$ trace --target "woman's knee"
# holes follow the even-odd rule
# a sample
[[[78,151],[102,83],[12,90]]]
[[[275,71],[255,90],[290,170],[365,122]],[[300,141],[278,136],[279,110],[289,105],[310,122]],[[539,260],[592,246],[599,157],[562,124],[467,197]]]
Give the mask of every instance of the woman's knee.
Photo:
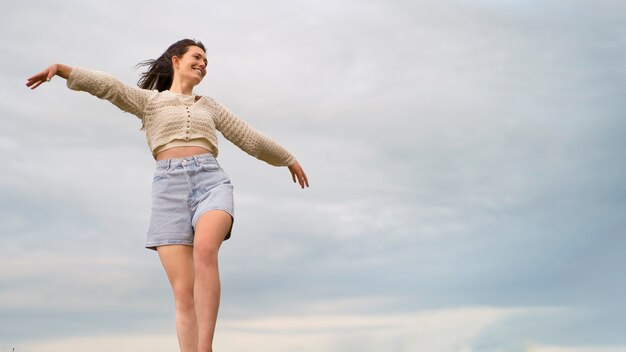
[[[204,246],[194,246],[194,268],[196,273],[208,270],[216,270],[218,265],[218,257],[219,247],[206,245]]]
[[[178,311],[192,311],[194,308],[193,283],[189,284],[184,284],[174,285],[173,289],[174,295],[175,306]]]

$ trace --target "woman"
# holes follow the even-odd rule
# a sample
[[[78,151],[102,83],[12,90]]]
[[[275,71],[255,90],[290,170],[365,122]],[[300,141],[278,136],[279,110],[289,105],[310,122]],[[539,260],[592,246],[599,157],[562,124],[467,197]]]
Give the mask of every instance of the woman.
[[[77,67],[55,64],[27,79],[26,85],[33,90],[56,75],[66,79],[69,89],[87,92],[99,98],[108,100],[122,110],[141,118],[148,144],[157,163],[152,188],[152,205],[146,247],[157,251],[173,290],[176,310],[176,325],[181,352],[211,351],[219,304],[220,286],[218,267],[218,252],[222,242],[229,238],[234,219],[232,188],[230,181],[216,160],[218,153],[216,134],[217,129],[229,140],[248,153],[272,165],[288,167],[294,182],[298,182],[301,188],[308,187],[307,177],[297,161],[286,149],[252,128],[210,97],[194,95],[193,89],[205,77],[207,60],[203,43],[186,38],[173,44],[158,59],[142,62],[137,66],[148,66],[148,70],[142,74],[137,87],[126,85],[108,74]]]

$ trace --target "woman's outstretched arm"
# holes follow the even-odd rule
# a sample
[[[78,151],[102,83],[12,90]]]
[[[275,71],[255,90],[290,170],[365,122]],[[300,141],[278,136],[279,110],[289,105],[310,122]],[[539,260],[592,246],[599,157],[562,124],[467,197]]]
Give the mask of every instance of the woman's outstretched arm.
[[[28,78],[26,85],[32,89],[36,88],[45,82],[49,82],[55,75],[57,75],[65,79],[67,79],[72,71],[72,67],[61,64],[53,64],[42,71]]]
[[[145,90],[138,87],[125,84],[113,76],[106,73],[78,67],[71,67],[60,64],[54,64],[40,72],[27,79],[26,85],[32,89],[36,88],[45,82],[49,81],[56,75],[61,77],[67,79],[67,87],[73,90],[86,92],[101,99],[108,100],[122,110],[130,113],[138,117],[143,120],[144,108],[149,98],[159,93],[155,90]]]

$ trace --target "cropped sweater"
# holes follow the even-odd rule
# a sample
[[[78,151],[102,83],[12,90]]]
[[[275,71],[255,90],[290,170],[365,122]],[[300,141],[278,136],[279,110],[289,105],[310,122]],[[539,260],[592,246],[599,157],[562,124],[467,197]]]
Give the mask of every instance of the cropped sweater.
[[[87,92],[101,99],[107,100],[122,110],[138,117],[143,123],[149,148],[155,158],[158,151],[164,150],[163,147],[175,141],[177,145],[185,145],[185,141],[192,145],[200,145],[210,147],[210,151],[216,158],[218,154],[218,145],[216,130],[220,131],[224,137],[249,154],[272,165],[279,166],[289,166],[295,163],[295,157],[280,145],[239,118],[212,98],[203,96],[190,106],[183,103],[175,93],[167,91],[148,90],[125,84],[109,74],[74,66],[67,80],[67,85],[70,89]]]

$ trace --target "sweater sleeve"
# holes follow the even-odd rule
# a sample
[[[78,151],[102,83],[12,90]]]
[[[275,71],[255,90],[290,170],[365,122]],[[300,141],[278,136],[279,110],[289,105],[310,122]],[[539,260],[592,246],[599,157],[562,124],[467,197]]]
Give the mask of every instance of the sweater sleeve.
[[[68,88],[78,91],[84,91],[101,99],[107,100],[122,110],[143,119],[143,113],[146,103],[151,96],[157,93],[157,91],[151,90],[147,90],[125,84],[110,74],[78,67],[73,67],[67,81]]]
[[[223,135],[227,139],[244,151],[254,157],[275,166],[290,166],[294,164],[296,160],[292,154],[282,146],[259,131],[254,129],[247,123],[239,118],[222,105],[211,99],[214,104],[217,111],[215,122],[216,127]]]

